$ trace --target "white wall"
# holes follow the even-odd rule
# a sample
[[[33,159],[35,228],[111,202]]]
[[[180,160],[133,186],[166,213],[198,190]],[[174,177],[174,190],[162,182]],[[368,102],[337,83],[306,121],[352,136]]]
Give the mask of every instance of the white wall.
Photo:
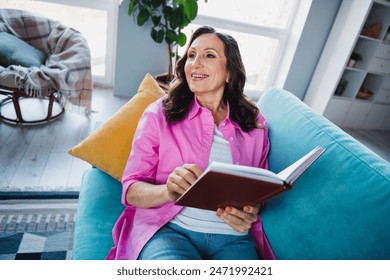
[[[144,26],[140,27],[136,24],[135,19],[127,14],[129,0],[124,0],[119,7],[118,20],[117,47],[116,52],[115,67],[114,96],[122,96],[131,97],[136,93],[139,86],[146,73],[154,75],[167,72],[168,66],[168,52],[166,44],[158,44],[153,41],[150,36],[150,26]]]
[[[342,0],[313,0],[299,43],[285,82],[283,88],[289,91],[301,99],[303,99],[305,95],[315,69],[331,29]]]

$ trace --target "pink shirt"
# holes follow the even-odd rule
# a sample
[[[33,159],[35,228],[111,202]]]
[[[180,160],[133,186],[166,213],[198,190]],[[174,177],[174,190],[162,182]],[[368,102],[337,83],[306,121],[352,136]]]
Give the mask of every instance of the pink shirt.
[[[197,163],[204,171],[207,166],[213,138],[214,126],[214,120],[210,111],[200,106],[195,98],[187,116],[181,121],[168,125],[164,116],[162,102],[163,97],[150,105],[143,113],[134,136],[132,149],[122,178],[123,189],[122,202],[126,207],[116,223],[113,230],[114,247],[109,252],[107,259],[136,259],[143,247],[156,231],[169,221],[181,210],[183,206],[177,206],[170,202],[160,206],[145,209],[126,204],[126,192],[131,185],[138,181],[144,181],[156,184],[165,184],[168,177],[173,169],[186,163]],[[235,164],[268,168],[267,154],[269,150],[268,129],[265,119],[259,114],[259,120],[264,129],[254,129],[249,132],[245,132],[233,121],[228,117],[220,123],[219,128],[225,139],[229,141],[233,160]],[[250,232],[253,236],[264,259],[276,259],[263,231],[260,216],[257,222],[253,224]],[[229,117],[229,105],[227,115]]]

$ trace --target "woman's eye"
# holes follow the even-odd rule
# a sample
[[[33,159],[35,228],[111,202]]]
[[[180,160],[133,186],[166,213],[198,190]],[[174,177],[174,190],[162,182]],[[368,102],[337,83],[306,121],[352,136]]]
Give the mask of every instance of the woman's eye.
[[[209,58],[215,58],[215,55],[211,54],[207,54],[206,57]]]
[[[195,56],[195,54],[193,53],[189,53],[188,56],[190,58],[194,58]]]

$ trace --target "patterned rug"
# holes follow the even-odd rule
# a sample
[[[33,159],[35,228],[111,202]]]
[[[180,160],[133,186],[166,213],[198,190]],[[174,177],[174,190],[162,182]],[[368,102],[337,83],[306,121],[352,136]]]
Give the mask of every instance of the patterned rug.
[[[32,200],[26,199],[18,200],[0,200],[0,260],[66,260],[72,258],[73,229],[76,216],[77,199],[36,199]]]

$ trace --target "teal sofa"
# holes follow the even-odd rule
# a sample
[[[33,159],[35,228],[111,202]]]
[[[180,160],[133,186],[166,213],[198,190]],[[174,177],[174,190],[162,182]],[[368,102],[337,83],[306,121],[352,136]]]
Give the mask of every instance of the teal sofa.
[[[270,169],[277,173],[317,145],[325,147],[327,151],[296,182],[293,189],[267,202],[261,214],[265,231],[277,258],[291,260],[340,260],[366,259],[371,260],[390,259],[390,164],[372,152],[320,115],[314,112],[291,93],[272,87],[259,99],[258,106],[268,121],[271,146],[269,157]],[[112,245],[111,229],[124,207],[120,204],[121,184],[97,168],[91,168],[84,175],[80,192],[76,223],[74,228],[73,259],[104,259]]]

